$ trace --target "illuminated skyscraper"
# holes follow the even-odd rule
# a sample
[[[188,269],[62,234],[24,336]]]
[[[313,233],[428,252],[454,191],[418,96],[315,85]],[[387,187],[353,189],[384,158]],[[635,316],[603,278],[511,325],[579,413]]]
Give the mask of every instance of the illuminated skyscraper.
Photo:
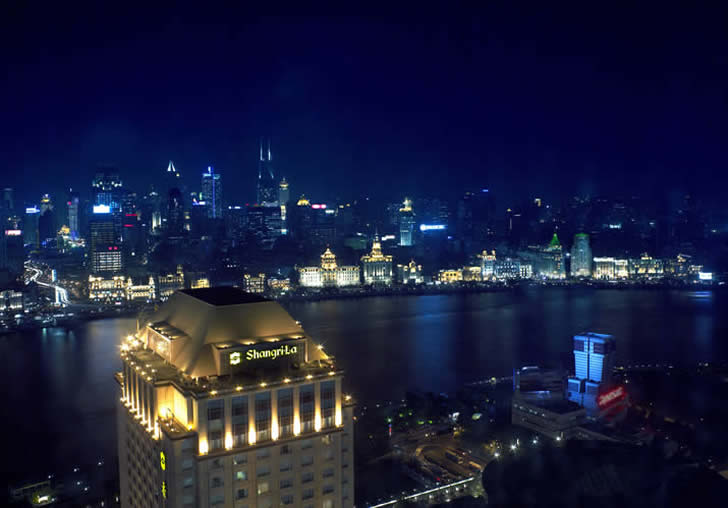
[[[409,198],[405,198],[402,208],[399,211],[399,227],[400,237],[399,246],[410,246],[414,245],[415,217],[412,207],[412,203]]]
[[[568,379],[567,394],[569,399],[582,405],[591,413],[598,410],[597,401],[601,389],[610,384],[616,359],[616,342],[613,336],[589,332],[574,336],[573,347],[575,366],[575,376]]]
[[[367,255],[361,257],[363,277],[365,284],[382,284],[391,285],[392,281],[392,255],[383,255],[380,242],[378,236],[375,236],[371,252]]]
[[[23,220],[23,235],[24,243],[29,245],[33,248],[37,248],[39,245],[39,225],[40,209],[36,206],[26,208]]]
[[[48,194],[44,194],[41,199],[40,204],[40,213],[38,223],[39,240],[41,245],[54,242],[56,237],[57,230],[53,204]]]
[[[352,403],[342,392],[342,373],[330,358],[277,302],[230,287],[178,291],[154,313],[140,316],[136,334],[127,338],[121,347],[122,371],[115,376],[122,390],[117,412],[121,507],[310,506],[327,508],[352,507],[354,496]]]
[[[572,277],[590,277],[592,272],[592,253],[589,241],[589,234],[579,233],[574,236],[574,242],[571,251],[571,265],[570,272]]]
[[[207,217],[214,219],[222,219],[222,187],[221,178],[219,173],[215,173],[212,167],[208,166],[207,171],[202,173],[201,193],[201,197],[207,209]]]
[[[284,176],[279,185],[278,196],[278,201],[280,206],[281,212],[281,218],[283,225],[282,233],[287,235],[288,231],[287,209],[290,197],[289,185]]]
[[[264,145],[262,137],[260,143],[260,151],[257,182],[257,204],[264,206],[279,206],[278,200],[279,196],[279,186],[275,183],[274,173],[272,165],[272,157],[270,143],[268,139],[267,150],[264,152]]]
[[[120,272],[123,267],[122,249],[116,231],[114,218],[109,205],[95,205],[89,225],[88,249],[91,273],[108,275]]]

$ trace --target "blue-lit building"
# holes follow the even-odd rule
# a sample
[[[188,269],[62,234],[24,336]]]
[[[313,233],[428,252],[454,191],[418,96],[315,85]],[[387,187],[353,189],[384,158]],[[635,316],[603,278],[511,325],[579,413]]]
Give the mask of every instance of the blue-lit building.
[[[616,354],[616,341],[611,335],[588,332],[573,337],[573,350],[575,362],[575,375],[569,378],[567,384],[567,398],[585,407],[590,414],[595,414],[598,410],[597,399],[603,386],[609,385],[615,364]]]
[[[219,173],[215,173],[212,167],[208,166],[207,171],[202,173],[201,192],[201,196],[202,200],[205,204],[207,211],[207,217],[213,219],[222,219],[222,185],[221,178]]]

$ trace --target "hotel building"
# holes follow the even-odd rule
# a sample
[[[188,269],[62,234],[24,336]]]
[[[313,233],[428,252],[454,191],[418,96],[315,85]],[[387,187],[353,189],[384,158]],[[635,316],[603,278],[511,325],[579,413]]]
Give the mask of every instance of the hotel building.
[[[121,507],[260,507],[289,506],[333,508],[353,506],[353,407],[348,396],[342,395],[342,373],[330,358],[279,304],[231,287],[179,290],[155,312],[140,316],[136,333],[126,339],[121,347],[122,371],[115,376],[122,390],[118,410],[118,435]]]

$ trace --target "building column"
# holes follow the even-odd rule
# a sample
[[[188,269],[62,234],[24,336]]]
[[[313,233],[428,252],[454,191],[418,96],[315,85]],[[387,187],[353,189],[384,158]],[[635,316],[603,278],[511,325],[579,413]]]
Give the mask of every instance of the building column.
[[[301,432],[300,409],[300,399],[299,386],[298,384],[293,387],[293,432],[294,436],[298,436]]]
[[[315,406],[314,413],[314,430],[317,432],[321,430],[322,426],[321,403],[320,389],[321,389],[321,381],[315,381],[314,386],[314,402]]]
[[[273,389],[270,391],[271,409],[271,440],[277,440],[279,436],[279,424],[277,406],[277,399],[278,391]]]
[[[335,382],[335,426],[339,428],[342,424],[342,377],[336,377]]]
[[[249,394],[248,405],[249,409],[248,414],[248,444],[252,445],[256,443],[257,437],[255,422],[256,407],[255,406],[255,394]]]

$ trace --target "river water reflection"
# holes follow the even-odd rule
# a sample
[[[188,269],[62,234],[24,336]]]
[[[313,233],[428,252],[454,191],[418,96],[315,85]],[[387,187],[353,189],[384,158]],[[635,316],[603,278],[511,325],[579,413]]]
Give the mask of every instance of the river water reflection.
[[[408,389],[439,392],[455,390],[464,383],[492,376],[509,375],[513,367],[528,364],[554,365],[569,361],[570,336],[584,330],[613,333],[617,338],[619,364],[669,362],[677,365],[708,361],[728,360],[728,298],[725,293],[645,290],[597,290],[570,288],[533,288],[518,292],[370,298],[290,303],[286,307],[314,338],[322,343],[346,372],[346,387],[361,404],[401,398]],[[112,374],[119,369],[118,340],[135,328],[134,319],[111,319],[80,324],[72,330],[48,329],[0,337],[0,381],[5,393],[2,469],[9,480],[52,471],[79,462],[90,462],[102,457],[115,461],[116,447],[114,405],[119,393]]]

